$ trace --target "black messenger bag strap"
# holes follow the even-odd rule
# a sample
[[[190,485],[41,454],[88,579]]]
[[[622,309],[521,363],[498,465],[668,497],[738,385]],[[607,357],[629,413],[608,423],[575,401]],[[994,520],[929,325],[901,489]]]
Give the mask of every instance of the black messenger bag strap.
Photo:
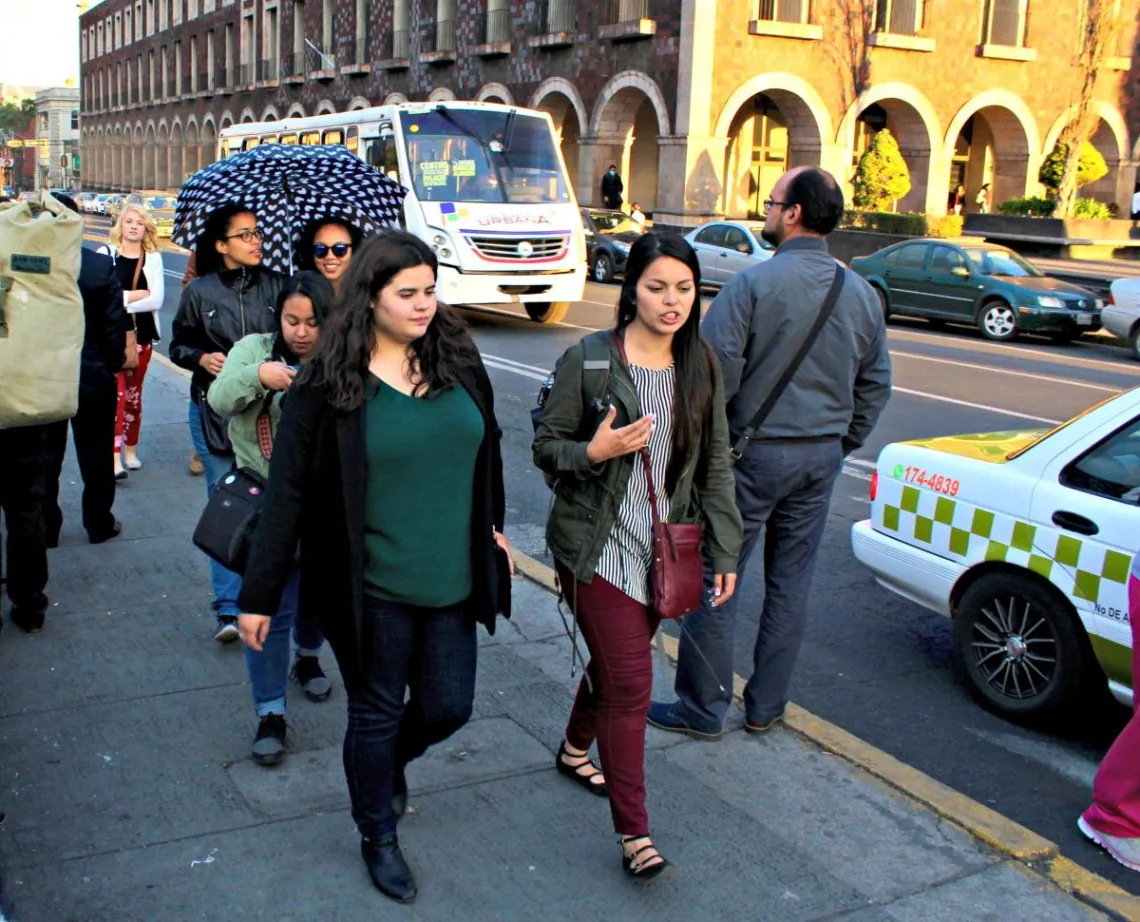
[[[734,460],[739,460],[784,392],[814,344],[834,309],[845,281],[846,271],[843,266],[837,263],[833,280],[813,325],[801,345],[799,350],[771,390],[731,451]]]

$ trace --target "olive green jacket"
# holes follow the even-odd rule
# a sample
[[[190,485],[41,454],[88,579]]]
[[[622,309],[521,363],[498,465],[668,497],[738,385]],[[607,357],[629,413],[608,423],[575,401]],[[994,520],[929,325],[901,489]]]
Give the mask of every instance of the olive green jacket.
[[[535,465],[557,479],[554,501],[547,525],[547,541],[553,556],[582,582],[591,581],[604,546],[616,522],[637,455],[631,453],[594,466],[587,459],[587,444],[605,414],[583,405],[583,347],[580,342],[567,350],[556,367],[555,378],[532,447]],[[713,357],[714,390],[710,455],[702,465],[696,455],[687,459],[670,503],[669,522],[703,523],[706,553],[716,573],[735,573],[742,542],[742,521],[736,502],[723,384],[717,362]],[[635,386],[614,344],[611,330],[587,334],[609,339],[610,363],[609,386],[601,404],[616,406],[615,429],[641,418]]]
[[[264,408],[269,391],[259,380],[260,365],[271,360],[276,333],[249,334],[237,342],[228,354],[222,370],[208,389],[208,402],[216,412],[229,418],[228,430],[238,467],[251,469],[268,479],[269,461],[262,457],[257,437],[257,420]],[[281,399],[285,392],[275,394],[268,408],[272,432],[275,437],[281,410]]]

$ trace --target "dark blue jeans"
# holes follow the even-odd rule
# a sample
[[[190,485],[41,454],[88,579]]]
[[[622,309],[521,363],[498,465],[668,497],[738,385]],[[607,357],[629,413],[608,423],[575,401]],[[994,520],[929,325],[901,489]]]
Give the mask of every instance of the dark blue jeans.
[[[747,719],[763,724],[781,715],[786,707],[788,690],[805,631],[809,595],[818,549],[824,533],[832,491],[843,462],[840,439],[825,441],[753,441],[736,467],[736,499],[743,519],[744,537],[737,573],[740,581],[757,547],[762,555],[764,598],[753,655],[753,671],[743,694]],[[686,618],[681,640],[675,684],[683,717],[691,727],[711,733],[721,730],[731,701],[736,612],[741,586],[739,582],[736,594],[719,609],[706,605]],[[706,562],[706,587],[711,589],[711,574]]]
[[[348,721],[343,754],[354,820],[362,837],[379,838],[395,833],[397,821],[392,805],[394,777],[410,762],[422,755],[429,747],[448,738],[471,718],[474,694],[477,650],[476,623],[466,604],[442,609],[425,608],[366,597],[360,647],[363,674],[348,687]]]

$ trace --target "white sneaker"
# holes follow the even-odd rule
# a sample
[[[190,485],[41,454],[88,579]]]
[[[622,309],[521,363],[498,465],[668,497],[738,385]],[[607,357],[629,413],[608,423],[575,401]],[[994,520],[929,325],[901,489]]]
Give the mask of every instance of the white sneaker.
[[[236,623],[236,619],[223,621],[213,638],[217,641],[226,644],[239,640],[241,635]]]
[[[1110,835],[1095,829],[1081,816],[1078,820],[1077,826],[1083,834],[1093,842],[1107,851],[1110,856],[1129,869],[1140,872],[1140,837],[1127,838]]]

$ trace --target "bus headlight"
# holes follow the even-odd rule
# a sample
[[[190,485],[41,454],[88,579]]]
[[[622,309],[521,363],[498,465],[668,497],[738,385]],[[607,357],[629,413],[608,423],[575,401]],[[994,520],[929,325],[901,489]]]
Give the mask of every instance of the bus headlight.
[[[449,235],[446,231],[434,228],[429,228],[431,247],[434,253],[441,259],[448,260],[453,258],[456,252],[456,248]]]

